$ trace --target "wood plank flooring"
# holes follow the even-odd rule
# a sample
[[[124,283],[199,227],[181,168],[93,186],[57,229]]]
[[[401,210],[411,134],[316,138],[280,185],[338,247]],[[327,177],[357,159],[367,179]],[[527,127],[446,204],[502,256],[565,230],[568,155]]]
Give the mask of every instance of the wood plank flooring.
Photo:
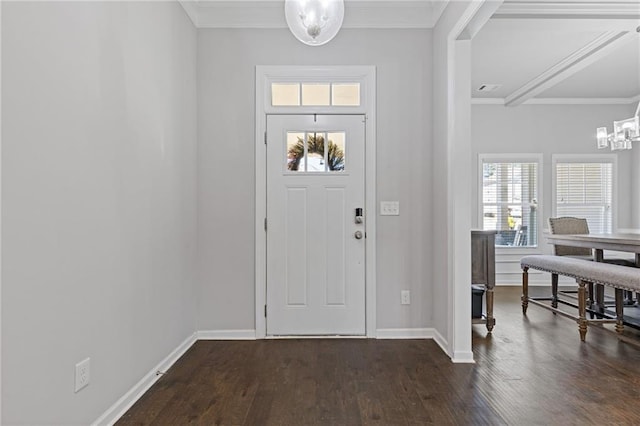
[[[585,344],[580,342],[575,322],[530,305],[526,318],[522,315],[519,301],[520,289],[499,287],[496,294],[496,329],[488,337],[484,325],[473,325],[473,342],[476,364],[453,364],[433,340],[314,340],[198,341],[120,420],[117,425],[372,425],[503,425],[570,425],[601,424],[640,425],[640,348],[617,341],[614,335],[590,327]]]

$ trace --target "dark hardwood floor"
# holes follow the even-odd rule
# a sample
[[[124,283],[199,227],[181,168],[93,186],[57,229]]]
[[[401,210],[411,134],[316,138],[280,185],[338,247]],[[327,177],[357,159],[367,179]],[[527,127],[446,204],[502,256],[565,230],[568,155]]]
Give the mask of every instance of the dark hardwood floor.
[[[522,316],[519,300],[520,289],[500,287],[497,291],[495,315],[497,323],[492,336],[487,336],[484,325],[473,325],[473,342],[476,364],[453,364],[432,340],[314,340],[199,341],[119,420],[118,425],[163,424],[170,425],[196,424],[205,425],[422,425],[426,424],[493,425],[568,425],[587,424],[640,425],[640,348],[620,342],[612,335],[595,327],[590,327],[585,344],[580,342],[576,323],[531,305],[526,317]]]

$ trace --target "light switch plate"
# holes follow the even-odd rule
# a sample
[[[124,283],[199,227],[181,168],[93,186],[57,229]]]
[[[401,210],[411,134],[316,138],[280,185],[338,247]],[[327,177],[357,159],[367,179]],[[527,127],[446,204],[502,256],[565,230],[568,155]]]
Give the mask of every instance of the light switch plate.
[[[392,215],[396,216],[399,215],[399,201],[382,201],[380,204],[380,215],[385,216]]]

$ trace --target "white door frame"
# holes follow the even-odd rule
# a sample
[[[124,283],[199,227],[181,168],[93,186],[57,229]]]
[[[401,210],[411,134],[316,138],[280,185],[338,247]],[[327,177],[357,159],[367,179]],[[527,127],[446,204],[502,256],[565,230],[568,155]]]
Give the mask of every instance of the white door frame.
[[[366,118],[365,131],[365,207],[367,229],[365,241],[366,264],[365,269],[365,282],[366,336],[370,338],[376,337],[376,181],[376,104],[375,93],[376,71],[374,66],[256,66],[255,153],[255,300],[255,332],[257,340],[266,338],[266,321],[265,316],[266,294],[266,269],[267,265],[265,221],[266,215],[266,146],[265,142],[266,124],[266,115],[271,114],[364,114]],[[361,83],[361,106],[321,107],[313,106],[275,107],[271,105],[270,88],[272,82],[341,82]]]

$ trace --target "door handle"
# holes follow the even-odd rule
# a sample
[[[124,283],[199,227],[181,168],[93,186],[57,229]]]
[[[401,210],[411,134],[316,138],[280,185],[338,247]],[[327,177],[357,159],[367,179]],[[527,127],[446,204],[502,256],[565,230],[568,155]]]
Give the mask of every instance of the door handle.
[[[362,231],[358,230],[356,231],[355,231],[354,235],[357,240],[358,238],[358,240],[363,238],[363,234]]]

